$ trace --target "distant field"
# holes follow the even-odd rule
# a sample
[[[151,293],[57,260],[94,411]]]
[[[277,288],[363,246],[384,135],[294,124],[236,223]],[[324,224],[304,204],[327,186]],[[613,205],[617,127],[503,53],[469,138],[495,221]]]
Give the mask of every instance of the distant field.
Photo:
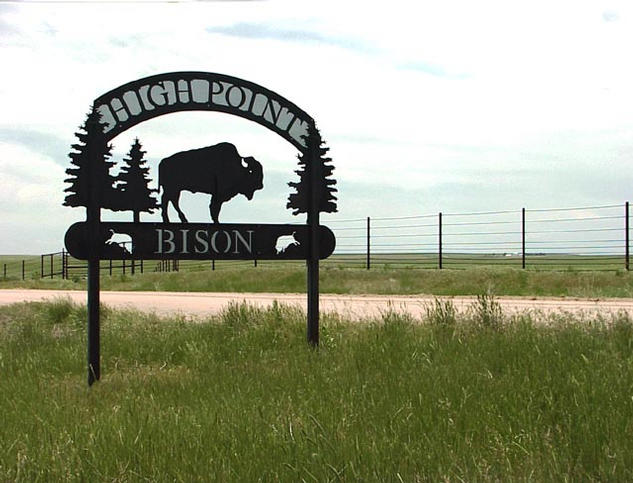
[[[24,274],[25,278],[30,279],[39,278],[41,273],[41,263],[39,255],[0,255],[0,281],[4,278],[15,280],[22,278],[22,273],[23,263],[24,261]],[[57,263],[61,263],[61,260]]]
[[[553,254],[547,255],[527,254],[526,259],[526,269],[531,270],[613,271],[625,269],[625,259],[623,255],[585,255]],[[26,255],[0,255],[0,277],[15,280],[22,278],[22,265],[24,261],[24,279],[40,278],[42,273],[49,279],[51,272],[57,277],[61,276],[62,268],[61,256],[45,257],[43,263],[40,256]],[[442,268],[463,270],[482,267],[499,268],[522,268],[522,257],[517,255],[491,254],[463,254],[449,253],[442,256]],[[370,269],[389,269],[393,268],[414,269],[439,269],[439,259],[438,254],[398,253],[396,254],[375,254],[370,257],[369,263]],[[253,267],[301,267],[305,265],[303,261],[203,261],[181,260],[179,264],[180,271],[198,271],[231,269]],[[366,254],[336,254],[321,262],[323,267],[367,269]],[[101,264],[102,270],[108,274],[130,274],[132,270],[132,261],[113,261],[103,260]],[[69,278],[82,278],[86,272],[86,262],[68,258]],[[144,272],[167,270],[172,261],[142,261]],[[136,273],[140,271],[141,262],[137,261],[133,265]]]
[[[396,294],[475,295],[488,292],[500,295],[535,296],[610,297],[633,297],[633,274],[622,270],[607,271],[549,270],[525,270],[503,267],[475,267],[459,270],[451,270],[399,268],[374,268],[370,270],[354,268],[341,268],[331,264],[324,264],[320,272],[320,288],[323,293],[346,294]],[[287,264],[259,263],[257,268],[244,263],[222,266],[218,263],[215,271],[210,270],[209,263],[187,266],[182,261],[179,272],[149,272],[146,264],[144,274],[131,275],[128,267],[125,275],[119,271],[110,276],[106,264],[102,266],[101,289],[106,290],[243,292],[257,292],[298,293],[306,291],[306,270],[303,264]],[[22,281],[18,279],[0,280],[0,288],[22,287],[26,288],[71,289],[85,290],[86,282],[84,276],[73,276],[70,280],[33,278]]]
[[[0,481],[598,481],[633,481],[633,398],[633,323],[627,318],[581,320],[559,315],[543,321],[525,316],[509,319],[487,298],[475,304],[470,315],[457,317],[447,303],[428,308],[425,325],[414,323],[405,315],[387,313],[372,323],[354,325],[331,315],[323,319],[320,350],[310,350],[305,341],[305,314],[279,305],[265,311],[236,305],[221,315],[194,325],[185,319],[165,319],[129,311],[104,310],[102,338],[103,379],[89,390],[85,384],[85,309],[63,300],[46,304],[34,303],[0,307],[0,413],[3,419],[0,431]]]

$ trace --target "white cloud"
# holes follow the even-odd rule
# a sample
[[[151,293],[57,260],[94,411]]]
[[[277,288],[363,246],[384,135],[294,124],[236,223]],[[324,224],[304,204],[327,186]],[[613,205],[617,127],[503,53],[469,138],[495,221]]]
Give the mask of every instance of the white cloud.
[[[0,178],[15,189],[0,196],[0,212],[18,234],[21,225],[48,224],[60,244],[66,221],[83,217],[82,210],[61,208],[68,148],[93,99],[119,85],[154,73],[185,70],[220,72],[251,80],[282,94],[315,117],[334,158],[340,190],[340,218],[393,213],[408,214],[442,209],[441,203],[455,211],[526,204],[568,205],[574,199],[620,201],[628,195],[630,142],[633,132],[633,65],[627,60],[633,40],[633,8],[626,0],[545,2],[468,1],[363,3],[326,0],[308,9],[299,2],[239,2],[18,4],[0,11],[0,60],[4,73],[0,94],[3,116],[0,125]],[[160,158],[177,151],[227,140],[235,143],[242,154],[260,158],[274,181],[261,192],[252,208],[272,219],[286,219],[284,181],[293,180],[296,150],[263,128],[238,118],[214,113],[186,113],[159,118],[137,126],[114,140],[117,160],[126,153],[134,136],[140,136],[154,167]],[[208,200],[202,194],[186,202],[204,218]],[[226,214],[241,217],[247,205],[236,199]],[[610,186],[599,193],[591,188],[594,178]],[[31,251],[58,249],[31,243]],[[12,250],[0,244],[0,253]]]
[[[77,210],[71,210],[62,206],[64,198],[64,169],[52,159],[23,147],[0,142],[0,176],[2,188],[0,192],[0,218],[4,227],[2,242],[5,253],[37,253],[47,250],[60,250],[66,227],[84,215]],[[40,241],[44,240],[47,246],[40,245],[33,237],[35,233]],[[27,230],[31,234],[27,237],[23,235]]]

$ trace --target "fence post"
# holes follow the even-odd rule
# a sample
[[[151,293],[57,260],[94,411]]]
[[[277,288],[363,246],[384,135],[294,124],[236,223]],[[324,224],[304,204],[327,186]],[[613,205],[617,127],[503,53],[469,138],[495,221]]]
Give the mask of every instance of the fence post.
[[[136,259],[132,258],[131,263],[131,275],[134,275],[135,273],[135,260]]]
[[[42,255],[40,256],[41,260],[41,263],[40,278],[43,278],[44,276],[44,255]]]
[[[526,229],[526,219],[525,215],[526,211],[525,208],[522,208],[522,269],[526,269],[526,243],[525,238],[526,232],[525,227]]]
[[[257,265],[257,259],[254,259],[254,266],[256,269]]]
[[[141,259],[140,262],[140,273],[143,274],[144,272],[144,266],[143,259]]]
[[[22,280],[25,280],[25,260],[22,260]]]
[[[113,267],[112,258],[110,258],[109,261],[109,275],[112,276]]]
[[[7,275],[7,267],[5,262],[3,265],[3,278],[6,279]]]
[[[65,255],[65,251],[62,247],[62,278],[63,280],[67,279],[66,272]]]
[[[367,217],[366,234],[366,270],[370,270],[371,263],[370,246],[370,217]]]
[[[625,245],[626,243],[625,250],[625,267],[628,272],[630,269],[629,258],[630,260],[630,250],[629,245],[630,247],[629,232],[629,203],[628,200],[625,204]]]
[[[212,259],[211,262],[211,266],[213,272],[215,269],[215,259]]]
[[[50,267],[51,271],[50,278],[53,279],[54,277],[54,254],[51,254],[50,257]]]
[[[438,265],[439,269],[443,269],[443,264],[442,243],[442,214],[443,213],[439,212],[438,227],[439,227],[438,240]]]

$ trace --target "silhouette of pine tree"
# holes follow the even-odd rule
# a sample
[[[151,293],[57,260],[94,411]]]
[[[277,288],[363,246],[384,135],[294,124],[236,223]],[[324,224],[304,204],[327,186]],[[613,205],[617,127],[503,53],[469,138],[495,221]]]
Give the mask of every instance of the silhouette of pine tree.
[[[70,183],[69,187],[63,191],[67,193],[63,205],[74,207],[82,206],[87,207],[92,200],[98,208],[116,209],[116,194],[114,188],[115,178],[109,172],[115,163],[106,160],[111,156],[112,146],[106,142],[103,133],[103,126],[100,115],[93,106],[88,114],[85,122],[75,134],[79,141],[71,146],[73,150],[69,155],[73,167],[66,169],[69,178],[65,179],[65,183]]]
[[[330,177],[335,167],[331,165],[332,159],[325,156],[329,150],[322,139],[319,130],[310,123],[307,135],[302,136],[306,143],[306,150],[298,155],[299,169],[294,172],[299,175],[299,182],[291,182],[287,184],[297,192],[289,194],[287,208],[293,209],[293,215],[309,212],[310,204],[309,196],[310,188],[311,170],[317,170],[318,187],[316,185],[319,212],[333,213],[337,211],[336,198],[334,194],[338,190],[334,187],[337,181]],[[314,158],[314,162],[309,161]]]
[[[299,182],[289,182],[288,185],[296,190],[296,192],[289,195],[286,208],[293,209],[293,215],[297,215],[300,213],[307,213],[309,210],[309,202],[308,198],[309,188],[309,175],[306,157],[307,157],[307,153],[300,153],[298,156],[297,154],[299,169],[294,172],[299,175]]]
[[[121,210],[129,210],[133,211],[133,221],[136,223],[140,222],[140,212],[154,212],[159,206],[157,200],[152,194],[159,190],[149,188],[149,169],[146,165],[147,160],[143,158],[147,151],[141,150],[142,146],[138,138],[136,138],[126,158],[123,159],[124,165],[121,169],[117,177],[117,189],[121,198]]]

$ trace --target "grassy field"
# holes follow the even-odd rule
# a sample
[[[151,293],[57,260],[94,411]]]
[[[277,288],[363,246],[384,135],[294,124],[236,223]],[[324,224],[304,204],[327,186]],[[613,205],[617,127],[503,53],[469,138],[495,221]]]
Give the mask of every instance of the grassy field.
[[[40,256],[34,255],[0,255],[0,280],[6,279],[11,280],[18,280],[22,278],[23,269],[24,267],[24,279],[33,279],[40,278],[41,272],[41,260]],[[54,272],[61,266],[61,258],[54,261]],[[46,266],[50,269],[50,263]]]
[[[558,254],[543,255],[527,254],[526,263],[527,270],[584,271],[616,271],[625,269],[625,260],[623,255],[580,255]],[[41,278],[41,274],[50,279],[51,272],[60,277],[62,270],[61,253],[42,258],[32,255],[0,255],[0,279],[16,280]],[[447,253],[443,255],[443,269],[466,270],[477,268],[522,268],[522,260],[520,256],[514,255],[508,257],[501,254],[468,254]],[[380,253],[372,255],[369,266],[373,269],[438,269],[438,255],[433,253]],[[181,271],[209,271],[212,266],[217,270],[232,270],[253,267],[298,269],[306,264],[301,261],[241,261],[225,260],[213,262],[209,261],[183,260],[179,262]],[[336,254],[321,262],[323,268],[352,269],[367,269],[367,259],[365,254]],[[131,260],[102,260],[101,269],[107,275],[131,274]],[[86,262],[69,257],[69,279],[86,277]],[[164,270],[168,261],[145,260],[143,264],[143,271],[152,272]],[[140,272],[140,261],[135,261],[135,272]]]
[[[538,481],[629,481],[633,480],[633,322],[624,316],[611,320],[530,319],[524,316],[507,319],[491,297],[481,297],[468,314],[457,319],[450,303],[428,307],[426,324],[417,324],[404,314],[385,313],[380,321],[352,325],[332,315],[324,317],[320,350],[310,350],[305,342],[304,314],[284,307],[261,310],[235,305],[218,317],[193,323],[184,319],[163,319],[141,313],[106,310],[102,333],[103,379],[89,390],[85,383],[85,309],[63,300],[46,304],[34,303],[0,307],[0,459],[0,480],[7,481],[491,481],[533,480]]]
[[[633,274],[625,271],[595,272],[576,271],[526,270],[511,268],[474,268],[463,270],[374,269],[370,270],[348,269],[324,266],[320,273],[320,288],[323,293],[354,294],[406,294],[471,295],[488,292],[498,295],[596,297],[633,297]],[[191,270],[167,273],[151,272],[132,276],[120,274],[109,276],[106,271],[102,272],[102,289],[109,290],[257,292],[306,292],[306,267],[293,265],[261,265],[256,268],[246,267],[225,268],[221,270]],[[85,290],[85,279],[63,280],[58,277],[54,279],[0,280],[0,288],[22,287],[27,288],[70,289]]]

